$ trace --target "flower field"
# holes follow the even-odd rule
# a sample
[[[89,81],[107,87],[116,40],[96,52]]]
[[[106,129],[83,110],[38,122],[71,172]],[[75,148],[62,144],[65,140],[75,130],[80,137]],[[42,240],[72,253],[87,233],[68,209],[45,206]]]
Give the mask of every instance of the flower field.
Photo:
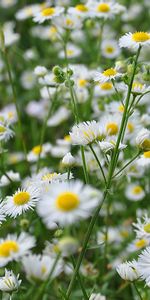
[[[16,0],[0,0],[0,217],[0,300],[9,300],[146,300],[150,299],[150,153],[150,35],[149,30],[150,4],[149,0],[53,0],[42,1]]]

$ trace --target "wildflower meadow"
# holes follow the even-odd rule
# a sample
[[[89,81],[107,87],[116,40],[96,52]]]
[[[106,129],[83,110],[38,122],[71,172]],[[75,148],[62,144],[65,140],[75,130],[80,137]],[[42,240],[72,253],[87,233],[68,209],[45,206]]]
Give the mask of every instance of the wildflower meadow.
[[[0,0],[0,300],[150,300],[150,135],[150,34],[149,30],[150,10],[150,0],[46,0]]]

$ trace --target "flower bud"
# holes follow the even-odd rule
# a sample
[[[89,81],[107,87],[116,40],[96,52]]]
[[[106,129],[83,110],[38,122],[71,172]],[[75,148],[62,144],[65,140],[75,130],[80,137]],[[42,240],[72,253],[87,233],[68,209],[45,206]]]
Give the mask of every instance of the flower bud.
[[[47,73],[48,72],[46,68],[43,66],[37,66],[34,70],[34,74],[39,77],[44,77]]]
[[[57,244],[59,250],[61,251],[63,256],[68,256],[73,254],[77,252],[78,248],[79,244],[78,246],[78,241],[75,239],[71,237],[64,237],[58,242],[58,246]]]
[[[75,163],[75,159],[71,154],[69,151],[63,158],[62,160],[62,164],[65,166],[68,166],[69,167],[74,165]]]

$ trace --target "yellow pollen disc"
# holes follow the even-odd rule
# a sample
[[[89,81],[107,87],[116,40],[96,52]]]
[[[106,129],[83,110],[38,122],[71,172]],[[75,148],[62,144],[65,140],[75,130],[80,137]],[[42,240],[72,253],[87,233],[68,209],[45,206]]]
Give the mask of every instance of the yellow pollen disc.
[[[145,225],[144,226],[144,231],[148,233],[150,233],[150,223],[149,223]]]
[[[142,191],[143,193],[143,190],[141,186],[135,186],[132,191],[133,193],[133,194],[137,195],[141,193]]]
[[[8,112],[8,118],[10,119],[14,117],[14,113],[12,112]]]
[[[138,89],[142,90],[143,86],[144,85],[138,82],[134,82],[132,86],[133,89]]]
[[[106,13],[110,11],[110,5],[106,3],[102,3],[98,5],[97,10],[99,12]]]
[[[108,123],[106,127],[106,129],[109,135],[116,135],[118,132],[118,125],[115,123]]]
[[[132,34],[132,40],[136,42],[145,42],[149,40],[150,40],[150,34],[146,32],[134,32],[136,33]]]
[[[114,52],[114,48],[112,46],[108,46],[107,48],[106,46],[106,52],[110,54]]]
[[[70,56],[74,54],[74,51],[70,49],[67,50],[67,55]]]
[[[9,257],[12,251],[13,252],[18,252],[19,248],[18,244],[14,241],[8,240],[0,244],[0,257]]]
[[[57,173],[48,173],[43,176],[42,177],[43,182],[45,180],[52,180],[55,175],[56,177]]]
[[[145,247],[147,244],[146,240],[142,239],[140,240],[138,240],[135,244],[136,247],[139,248]]]
[[[88,10],[88,9],[85,5],[81,4],[78,5],[77,4],[75,8],[79,11],[82,12],[87,12]]]
[[[57,208],[63,211],[67,211],[66,212],[73,210],[78,207],[79,203],[79,198],[75,193],[69,192],[64,192],[62,193],[58,196],[56,200],[56,204]]]
[[[149,150],[150,148],[150,139],[145,139],[142,144],[142,148],[146,150]]]
[[[0,116],[0,121],[3,122],[5,121],[3,120],[5,120],[3,116]]]
[[[121,104],[118,108],[119,112],[124,112],[124,106],[122,105]]]
[[[43,265],[41,268],[41,271],[43,274],[46,273],[47,269],[46,266]]]
[[[150,151],[146,151],[148,152],[144,152],[144,157],[146,158],[150,158]]]
[[[28,192],[22,191],[20,192],[19,192],[13,196],[13,198],[14,204],[19,205],[17,206],[22,205],[23,205],[29,202],[30,198],[30,194]]]
[[[51,26],[50,29],[50,33],[53,34],[57,33],[57,28],[55,26]]]
[[[85,87],[87,83],[87,80],[85,79],[79,79],[78,83],[80,87]]]
[[[123,229],[120,233],[123,238],[127,238],[129,235],[128,231],[124,230]]]
[[[117,72],[115,69],[111,68],[106,70],[103,72],[103,75],[107,77],[114,76],[118,73]]]
[[[28,7],[29,8],[26,8],[25,12],[27,15],[28,16],[32,16],[33,15],[33,11],[32,8]]]
[[[6,128],[4,126],[0,126],[0,134],[4,134],[2,133],[6,132]]]
[[[66,19],[66,25],[71,26],[75,23],[70,19],[68,19],[70,18]]]
[[[42,151],[42,147],[39,145],[34,147],[33,147],[32,151],[35,155],[39,155]]]
[[[103,90],[111,90],[113,86],[112,85],[111,83],[108,82],[100,84],[100,88]]]
[[[43,10],[42,10],[41,14],[46,17],[51,16],[55,13],[55,8],[51,7],[47,8]]]
[[[65,141],[70,142],[71,142],[71,138],[70,135],[66,135],[64,138]]]
[[[134,130],[134,126],[130,121],[127,126],[128,129],[131,134]]]

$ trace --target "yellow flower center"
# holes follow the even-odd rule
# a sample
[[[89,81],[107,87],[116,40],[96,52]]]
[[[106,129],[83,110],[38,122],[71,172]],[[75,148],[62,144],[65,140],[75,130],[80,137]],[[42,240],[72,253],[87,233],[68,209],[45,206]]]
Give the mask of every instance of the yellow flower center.
[[[42,13],[41,11],[42,16],[46,17],[51,16],[55,13],[55,8],[51,7],[47,8],[43,10],[42,9]]]
[[[130,121],[127,126],[128,129],[131,134],[134,130],[134,126]]]
[[[106,70],[103,72],[103,75],[107,77],[114,76],[118,73],[117,72],[115,69],[111,68]]]
[[[85,87],[87,83],[87,80],[85,79],[79,79],[78,83],[80,87]]]
[[[19,251],[19,247],[17,243],[17,242],[9,240],[7,240],[0,244],[0,257],[9,257],[12,251],[13,252],[17,252]]]
[[[33,147],[32,151],[35,155],[39,155],[42,151],[42,147],[39,145],[34,147]]]
[[[0,126],[0,134],[4,134],[2,133],[6,132],[6,128],[4,126]]]
[[[145,139],[142,144],[143,145],[141,145],[143,149],[148,150],[150,149],[150,139]]]
[[[136,33],[132,34],[132,40],[136,42],[140,42],[138,43],[143,42],[150,40],[150,34],[146,32],[134,32]]]
[[[55,26],[51,26],[50,28],[50,32],[49,30],[50,34],[56,34],[57,32],[57,28]]]
[[[74,54],[74,51],[70,49],[67,50],[67,55],[70,56]]]
[[[106,46],[106,52],[110,54],[114,52],[114,48],[112,46],[108,46],[107,48]]]
[[[123,113],[124,111],[124,106],[122,105],[121,104],[118,108],[119,112]]]
[[[79,202],[79,198],[75,193],[69,192],[64,192],[62,193],[58,196],[56,200],[56,204],[57,208],[63,211],[67,211],[66,212],[76,209],[78,207],[80,200]]]
[[[149,223],[145,225],[144,226],[144,231],[148,233],[150,233],[150,223]]]
[[[113,123],[108,123],[106,127],[106,129],[109,135],[116,135],[118,132],[118,125],[117,124],[112,122]]]
[[[69,19],[66,19],[66,25],[68,26],[72,26],[74,23],[71,19],[67,18]]]
[[[110,11],[110,5],[106,3],[102,3],[98,5],[97,10],[99,12],[106,13]]]
[[[64,138],[65,141],[70,142],[71,142],[71,138],[70,135],[66,135]]]
[[[147,244],[146,240],[142,239],[138,240],[136,243],[135,241],[135,246],[138,248],[142,248],[146,246]]]
[[[10,119],[14,117],[14,113],[12,112],[8,112],[8,118]]]
[[[43,177],[42,175],[42,179],[43,181],[48,180],[52,180],[55,175],[56,177],[57,173],[49,173],[45,174]]]
[[[100,88],[103,90],[111,90],[113,86],[112,85],[111,83],[108,82],[100,84]]]
[[[137,195],[141,193],[143,190],[141,186],[135,186],[132,191],[133,193],[133,194]]]
[[[150,151],[146,151],[148,152],[144,152],[144,157],[146,158],[150,158]]]
[[[88,10],[88,9],[85,5],[81,4],[77,4],[79,5],[75,5],[77,6],[75,7],[78,11],[83,12],[87,12]]]
[[[20,206],[18,205],[23,205],[29,202],[30,198],[30,194],[28,192],[22,191],[20,192],[19,192],[13,196],[13,198],[14,204]]]
[[[47,270],[46,266],[44,264],[41,268],[42,275],[43,274],[45,274]]]
[[[144,85],[139,82],[134,82],[132,86],[133,90],[135,89],[139,89],[142,90],[143,86]]]

